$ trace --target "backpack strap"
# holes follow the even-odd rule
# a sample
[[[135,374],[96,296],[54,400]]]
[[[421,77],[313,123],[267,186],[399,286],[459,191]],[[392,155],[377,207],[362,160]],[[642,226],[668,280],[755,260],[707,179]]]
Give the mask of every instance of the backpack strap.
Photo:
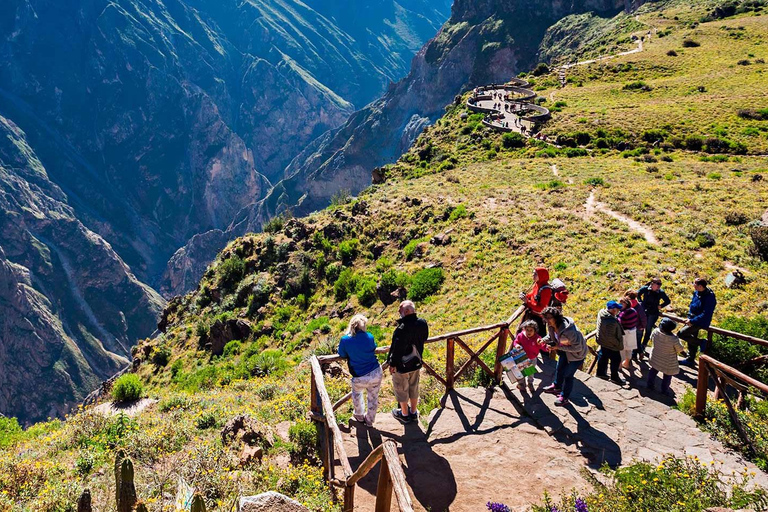
[[[548,283],[547,283],[539,287],[539,288],[535,297],[536,302],[539,303],[541,296],[542,292],[544,289],[548,289],[553,290],[552,286]]]

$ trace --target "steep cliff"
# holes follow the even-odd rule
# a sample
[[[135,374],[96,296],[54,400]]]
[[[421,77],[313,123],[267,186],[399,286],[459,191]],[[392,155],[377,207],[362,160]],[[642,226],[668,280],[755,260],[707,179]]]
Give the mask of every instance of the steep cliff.
[[[534,66],[547,30],[559,20],[574,13],[593,12],[600,16],[613,16],[627,7],[623,0],[586,0],[535,2],[512,0],[458,0],[453,4],[451,17],[435,37],[424,46],[412,61],[410,72],[404,79],[390,86],[385,95],[352,115],[343,126],[316,139],[287,166],[285,179],[278,182],[265,198],[242,210],[226,232],[228,240],[259,229],[267,220],[287,210],[298,216],[326,206],[334,194],[343,189],[355,193],[370,185],[372,168],[393,162],[409,148],[417,136],[444,113],[444,107],[454,100],[455,95],[475,86],[495,82],[502,82]],[[178,285],[183,280],[170,278],[182,272],[187,283],[195,281],[203,274],[196,272],[215,257],[215,252],[206,252],[199,246],[186,248],[175,255],[165,275],[164,288],[168,293],[183,293],[189,289]]]
[[[28,144],[22,131],[9,120],[0,116],[0,221],[3,237],[0,247],[0,412],[17,417],[23,422],[39,420],[64,413],[104,379],[128,363],[131,346],[137,338],[152,332],[163,301],[152,289],[140,283],[107,242],[78,221],[62,190],[50,181],[44,167]]]

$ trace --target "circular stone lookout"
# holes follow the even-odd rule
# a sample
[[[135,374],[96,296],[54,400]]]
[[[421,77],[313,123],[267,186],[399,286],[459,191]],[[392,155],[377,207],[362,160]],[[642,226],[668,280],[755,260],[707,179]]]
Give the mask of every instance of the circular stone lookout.
[[[485,125],[497,130],[507,132],[515,131],[524,134],[531,134],[539,124],[550,118],[550,111],[546,108],[535,104],[536,93],[529,88],[530,84],[524,80],[514,78],[505,84],[493,84],[476,88],[467,101],[467,106],[471,111],[485,114],[483,121]]]

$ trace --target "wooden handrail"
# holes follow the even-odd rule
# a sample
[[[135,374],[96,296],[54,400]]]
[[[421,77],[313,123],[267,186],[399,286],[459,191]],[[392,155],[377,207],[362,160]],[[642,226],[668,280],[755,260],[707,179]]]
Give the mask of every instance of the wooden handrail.
[[[316,356],[311,356],[310,362],[313,372],[317,392],[319,396],[325,418],[325,422],[331,430],[333,446],[341,465],[344,476],[344,481],[352,475],[352,471],[348,457],[343,446],[341,433],[335,418],[334,410],[325,386],[323,375],[320,364]],[[333,461],[329,461],[329,465],[333,466]]]
[[[704,362],[717,369],[725,373],[734,377],[750,386],[755,388],[768,395],[768,385],[753,378],[743,373],[736,369],[717,360],[706,354],[701,354],[699,357],[699,362]]]
[[[366,476],[384,455],[383,448],[386,443],[394,441],[388,439],[374,449],[366,458],[352,475],[347,479],[346,484],[348,486],[353,486],[360,480]]]
[[[706,328],[702,327],[702,329],[710,333],[717,334],[723,336],[748,342],[754,344],[768,347],[768,340],[746,335],[732,331],[710,326]],[[668,313],[662,313],[662,316],[673,320],[679,323],[685,323],[687,319]]]
[[[394,442],[384,443],[384,459],[387,463],[387,466],[392,483],[395,496],[401,512],[413,512],[413,507],[408,490],[406,479]],[[389,512],[388,506],[383,512]]]

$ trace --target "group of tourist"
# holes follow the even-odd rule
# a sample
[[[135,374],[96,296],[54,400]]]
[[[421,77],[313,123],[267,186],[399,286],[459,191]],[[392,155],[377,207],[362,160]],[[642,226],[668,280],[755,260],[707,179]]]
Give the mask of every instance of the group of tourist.
[[[677,323],[667,317],[660,321],[661,311],[672,302],[663,290],[661,279],[655,278],[638,290],[627,290],[619,300],[610,300],[597,314],[596,341],[599,346],[596,376],[623,386],[620,368],[632,371],[632,363],[649,357],[650,367],[645,385],[653,390],[657,376],[662,373],[661,392],[669,395],[672,376],[678,373],[680,364],[694,367],[697,351],[706,349],[706,338],[699,339],[698,332],[709,327],[717,301],[705,278],[694,279],[694,290],[685,324],[675,336]],[[544,387],[543,392],[557,395],[555,406],[568,405],[578,370],[582,368],[589,350],[584,336],[572,318],[564,316],[563,309],[568,297],[567,288],[558,280],[550,281],[549,270],[538,266],[533,272],[533,284],[530,290],[521,294],[525,310],[512,345],[522,348],[529,359],[535,362],[540,355],[545,359],[557,353],[557,362],[554,382]],[[391,414],[404,425],[418,418],[419,381],[424,345],[429,336],[427,321],[418,318],[413,301],[403,301],[399,308],[400,316],[385,363],[391,375],[394,393],[398,404]],[[353,419],[372,427],[378,407],[378,397],[384,373],[375,353],[376,343],[372,335],[366,331],[367,319],[362,315],[354,315],[339,346],[337,354],[348,360],[354,409]],[[533,387],[534,375],[527,376],[527,385]],[[363,392],[367,393],[367,409],[363,401]],[[654,344],[650,356],[647,351],[649,343]],[[522,391],[526,382],[520,380],[518,386]],[[687,347],[682,346],[681,339],[687,341]],[[686,358],[678,361],[679,353]]]

